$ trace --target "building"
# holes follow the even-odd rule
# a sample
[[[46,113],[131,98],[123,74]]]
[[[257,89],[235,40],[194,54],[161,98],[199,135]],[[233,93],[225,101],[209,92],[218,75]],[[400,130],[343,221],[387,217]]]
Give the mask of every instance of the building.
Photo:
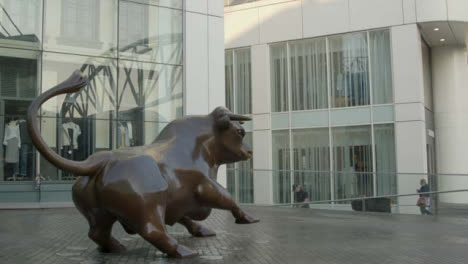
[[[254,158],[252,164],[246,163],[228,168],[227,187],[241,201],[249,203],[272,204],[292,202],[292,189],[295,184],[304,185],[312,201],[414,193],[422,177],[428,179],[433,189],[442,191],[468,188],[468,178],[451,174],[468,174],[468,164],[464,154],[468,146],[468,122],[466,116],[468,105],[464,102],[468,95],[468,1],[462,0],[280,0],[238,1],[225,1],[225,26],[226,104],[237,112],[253,115],[253,122],[247,125],[249,138],[253,143]],[[417,212],[415,196],[395,199],[395,210],[401,212]],[[440,195],[440,203],[468,203],[467,193]],[[243,168],[253,168],[253,175],[249,175]]]
[[[67,158],[80,160],[97,151],[149,144],[167,123],[185,114],[206,114],[219,105],[224,105],[223,34],[223,2],[215,0],[186,1],[178,0],[0,0],[0,134],[4,147],[0,149],[0,208],[45,207],[69,205],[71,201],[70,191],[75,176],[58,170],[43,159],[33,147],[23,124],[28,105],[37,95],[64,80],[76,69],[80,69],[89,76],[90,84],[81,93],[56,98],[45,104],[41,111],[41,131],[49,146]]]

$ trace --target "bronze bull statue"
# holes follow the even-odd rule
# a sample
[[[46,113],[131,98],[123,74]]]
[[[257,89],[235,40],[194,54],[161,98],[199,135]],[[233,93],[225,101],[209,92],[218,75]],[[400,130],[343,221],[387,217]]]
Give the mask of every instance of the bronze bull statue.
[[[196,256],[197,252],[177,243],[175,239],[168,234],[165,225],[183,224],[193,236],[199,237],[214,236],[214,232],[196,222],[208,218],[212,208],[222,209],[231,211],[237,224],[248,224],[260,221],[250,216],[239,207],[227,191],[216,181],[219,165],[250,159],[253,153],[243,141],[245,132],[240,123],[251,118],[234,114],[224,107],[217,107],[210,115],[198,116],[187,116],[176,120],[168,124],[151,145],[95,153],[84,161],[72,161],[62,157],[49,148],[41,136],[38,128],[37,111],[44,102],[57,95],[76,92],[87,85],[87,79],[77,71],[67,80],[37,97],[31,104],[28,110],[28,129],[35,146],[47,160],[58,168],[82,176],[74,183],[72,194],[75,205],[89,222],[89,236],[99,247],[102,252],[119,252],[126,249],[111,234],[113,224],[117,221],[121,223],[127,233],[139,235],[157,248],[171,257],[183,258]]]

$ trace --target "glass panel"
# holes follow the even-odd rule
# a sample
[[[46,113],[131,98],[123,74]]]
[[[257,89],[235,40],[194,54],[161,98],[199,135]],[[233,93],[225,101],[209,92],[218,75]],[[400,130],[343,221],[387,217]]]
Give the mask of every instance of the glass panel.
[[[271,125],[272,129],[276,130],[283,129],[288,129],[289,127],[289,114],[287,113],[272,113],[271,118]]]
[[[237,176],[238,194],[237,201],[241,203],[253,203],[254,199],[253,194],[254,190],[253,189],[253,174],[252,170],[253,166],[253,158],[248,160],[235,163],[237,170]],[[244,140],[245,143],[252,147],[252,133],[246,133]]]
[[[371,123],[371,111],[370,107],[358,107],[360,108],[342,109],[335,109],[331,110],[330,115],[331,126],[355,125],[358,125]]]
[[[229,193],[230,193],[232,197],[237,200],[236,193],[236,185],[235,176],[236,178],[235,165],[233,164],[228,164],[226,165],[227,171],[227,189]]]
[[[374,128],[375,153],[377,177],[376,181],[377,187],[377,195],[392,195],[397,194],[396,177],[395,139],[394,130],[394,124],[383,124],[381,125],[375,125]]]
[[[23,50],[7,49],[0,49],[0,134],[4,147],[0,148],[0,159],[2,168],[0,171],[0,181],[6,181],[33,180],[35,175],[35,151],[25,123],[27,110],[32,99],[36,97],[38,89],[39,52]]]
[[[279,130],[277,131],[272,131],[272,148],[273,178],[273,189],[274,203],[290,203],[291,199],[291,195],[290,168],[290,157],[289,134],[289,130]]]
[[[178,9],[182,9],[183,5],[182,0],[128,0],[128,1],[140,3],[145,4],[155,5],[160,6],[174,8]]]
[[[225,52],[225,75],[226,97],[226,107],[232,111],[234,111],[234,83],[233,62],[233,50],[229,50]]]
[[[117,148],[123,148],[128,147],[148,145],[153,143],[159,134],[164,128],[168,123],[148,122],[144,122],[140,119],[128,119],[124,120],[118,120],[116,127],[117,131],[116,132],[117,137],[116,140]]]
[[[371,135],[371,126],[357,126],[355,127],[348,127],[332,128],[333,156],[333,166],[335,173],[334,179],[335,199],[339,199],[354,198],[364,196],[372,196],[373,192],[372,158]]]
[[[327,79],[327,68],[326,45],[325,37],[321,39],[305,40],[291,42],[290,47],[291,79],[291,92],[292,110],[301,110],[322,109],[328,107],[328,99],[327,88],[328,84]]]
[[[85,118],[67,117],[63,118],[41,117],[41,134],[48,146],[65,158],[72,160],[84,160],[94,153],[103,150],[109,150],[113,148],[112,139],[113,122],[110,120],[102,120],[91,118]],[[47,180],[74,180],[76,176],[68,172],[59,170],[47,161],[41,156],[41,175]]]
[[[292,130],[293,150],[294,174],[294,202],[296,203],[308,200],[315,201],[331,199],[330,192],[330,185],[329,134],[329,128],[320,128],[318,129],[308,129]]]
[[[115,0],[45,0],[45,26],[44,49],[50,51],[57,51],[88,55],[110,56],[116,57],[117,37],[116,31],[117,19],[117,5]]]
[[[0,44],[17,48],[24,48],[39,49],[42,36],[42,0],[0,0],[0,3],[3,8],[0,9]]]
[[[284,112],[289,110],[288,95],[288,85],[287,52],[287,47],[285,42],[280,44],[275,44],[270,47],[271,59],[271,102],[272,112]]]
[[[319,111],[312,111],[296,112],[292,112],[291,115],[291,127],[297,128],[316,127],[328,127],[329,125],[329,114],[328,110],[323,110]]]
[[[331,87],[332,107],[344,107],[364,105],[368,105],[370,96],[368,70],[368,65],[367,44],[366,33],[355,33],[329,38],[330,48]]]
[[[385,105],[381,106],[374,106],[373,109],[373,122],[390,122],[394,121],[394,109],[393,105]]]
[[[121,58],[132,59],[143,61],[182,65],[182,52],[183,48],[182,35],[182,26],[183,20],[182,11],[173,9],[164,8],[136,3],[122,1],[120,4],[119,27],[119,54]]]
[[[370,51],[372,80],[373,96],[373,103],[378,104],[393,103],[393,97],[392,74],[390,34],[388,30],[384,30],[382,31],[373,31],[369,33],[370,39]]]
[[[90,78],[89,85],[77,93],[57,96],[46,102],[42,107],[41,113],[43,116],[56,117],[60,112],[63,116],[74,118],[111,119],[114,115],[116,104],[115,93],[116,95],[116,65],[117,61],[112,59],[96,58],[81,56],[45,52],[43,55],[43,70],[42,89],[45,91],[66,80],[75,70],[79,69]]]
[[[251,97],[251,60],[250,49],[241,49],[234,51],[235,61],[235,81],[236,107],[235,112],[241,114],[250,114],[252,102]]]
[[[182,81],[182,67],[141,62],[131,61],[120,61],[119,74],[119,87],[118,102],[119,120],[136,120],[160,122],[169,122],[182,115],[183,102]]]

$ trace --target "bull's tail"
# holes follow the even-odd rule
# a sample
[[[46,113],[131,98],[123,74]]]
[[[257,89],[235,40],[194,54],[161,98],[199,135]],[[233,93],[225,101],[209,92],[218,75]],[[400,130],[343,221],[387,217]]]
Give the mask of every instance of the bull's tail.
[[[94,175],[103,165],[103,161],[91,161],[87,160],[83,161],[74,161],[63,158],[55,152],[49,147],[47,145],[41,135],[38,126],[37,112],[42,104],[49,99],[60,94],[73,93],[78,91],[82,88],[87,85],[88,81],[87,78],[82,75],[80,71],[75,71],[68,79],[49,90],[43,93],[34,100],[29,107],[27,114],[27,125],[29,133],[34,145],[43,156],[44,158],[57,167],[63,170],[73,173],[77,175],[90,176]]]

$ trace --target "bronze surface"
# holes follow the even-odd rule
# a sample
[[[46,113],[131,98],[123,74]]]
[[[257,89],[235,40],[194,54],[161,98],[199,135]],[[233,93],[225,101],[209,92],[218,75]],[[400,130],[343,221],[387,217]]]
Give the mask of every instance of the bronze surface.
[[[113,223],[120,222],[128,234],[138,234],[153,245],[170,256],[179,258],[196,256],[197,252],[180,244],[167,233],[165,225],[182,224],[193,236],[202,237],[216,235],[213,231],[196,222],[207,219],[213,207],[231,211],[236,223],[241,224],[254,223],[260,221],[245,213],[236,203],[227,191],[216,181],[219,165],[249,159],[252,155],[251,149],[243,142],[245,132],[240,123],[251,118],[234,114],[224,107],[217,107],[210,115],[188,116],[175,120],[167,125],[151,145],[95,153],[84,161],[73,161],[65,159],[49,148],[41,136],[38,128],[37,111],[44,102],[57,95],[77,92],[87,84],[87,80],[78,70],[67,80],[37,97],[31,104],[28,110],[28,130],[35,146],[46,159],[58,168],[80,176],[74,185],[72,193],[75,205],[89,222],[89,236],[103,252],[119,252],[125,249],[111,234]]]

